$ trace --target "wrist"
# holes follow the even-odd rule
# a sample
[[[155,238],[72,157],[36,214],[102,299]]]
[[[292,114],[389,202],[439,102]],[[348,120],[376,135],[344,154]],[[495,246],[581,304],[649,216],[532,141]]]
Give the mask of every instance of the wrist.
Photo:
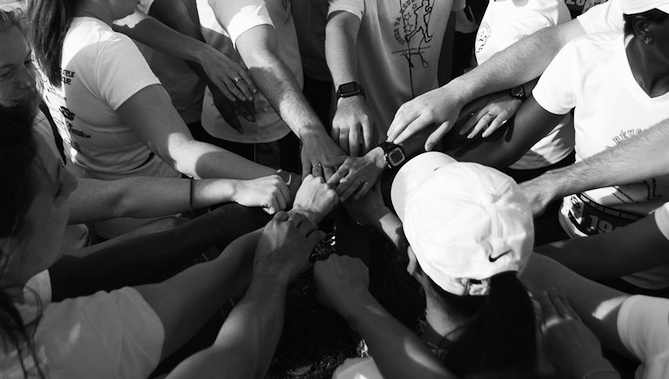
[[[315,224],[317,224],[321,221],[324,216],[303,207],[296,203],[290,211],[288,211],[288,214],[299,214],[303,216]]]
[[[377,146],[368,152],[365,156],[365,158],[370,160],[373,164],[379,171],[383,171],[387,166],[385,158],[385,153],[381,147]]]

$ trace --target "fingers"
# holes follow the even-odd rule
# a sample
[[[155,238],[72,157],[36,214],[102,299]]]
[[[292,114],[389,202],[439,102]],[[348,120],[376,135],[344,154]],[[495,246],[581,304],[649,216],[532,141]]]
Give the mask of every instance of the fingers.
[[[323,177],[323,167],[321,163],[314,163],[316,164],[311,164],[311,170],[310,172],[316,177]]]
[[[578,318],[578,316],[569,303],[566,297],[563,295],[552,292],[549,293],[549,297],[555,308],[557,312],[558,316],[564,319],[573,318]]]
[[[366,153],[372,149],[375,145],[374,140],[374,130],[373,125],[369,125],[368,127],[363,127],[363,137],[364,153]]]
[[[395,143],[399,143],[403,142],[405,138],[401,140],[398,140],[403,131],[405,131],[409,124],[416,120],[418,116],[411,113],[405,110],[405,106],[403,105],[397,111],[394,118],[389,127],[387,133],[387,140],[392,141]]]
[[[276,197],[272,196],[270,199],[269,204],[264,208],[265,212],[271,215],[276,213],[280,211],[281,209],[277,201]]]
[[[253,104],[253,102],[243,101],[235,101],[233,104],[236,112],[250,122],[255,122],[256,120],[254,115],[255,111]]]
[[[359,200],[364,197],[367,193],[372,187],[369,182],[364,182],[360,188],[357,192],[354,197],[355,200]]]
[[[360,157],[360,152],[361,134],[361,130],[362,126],[358,124],[353,126],[350,130],[348,138],[349,142],[349,146],[350,156],[356,157]]]
[[[487,129],[483,130],[482,137],[485,138],[489,136],[497,130],[509,120],[507,119],[501,115],[498,115],[490,124]]]
[[[476,125],[472,131],[468,134],[467,138],[470,139],[474,138],[479,133],[487,128],[495,117],[495,116],[492,115],[488,113],[487,113],[477,120]]]
[[[232,79],[235,84],[236,88],[237,88],[242,92],[244,97],[240,97],[240,99],[246,98],[249,101],[254,101],[253,94],[257,93],[257,89],[252,79],[245,70],[240,70],[237,76]]]
[[[327,180],[327,183],[330,188],[333,188],[339,184],[342,179],[348,175],[349,169],[348,165],[344,164]]]
[[[439,126],[434,132],[432,132],[426,141],[425,146],[425,151],[431,151],[433,147],[437,144],[450,129],[451,127],[450,122],[446,121]]]
[[[284,211],[280,211],[275,214],[272,220],[274,222],[284,222],[288,220],[289,218],[289,217],[288,213]]]
[[[358,178],[356,178],[348,184],[349,183],[345,178],[340,181],[340,186],[344,185],[345,186],[339,196],[341,203],[347,200],[362,184],[361,180]],[[339,194],[339,185],[337,191]]]

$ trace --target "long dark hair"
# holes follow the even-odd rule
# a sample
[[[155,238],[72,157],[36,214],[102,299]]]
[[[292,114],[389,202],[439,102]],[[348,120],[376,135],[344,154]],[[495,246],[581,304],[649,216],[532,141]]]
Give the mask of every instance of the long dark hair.
[[[441,358],[447,368],[457,376],[479,375],[492,373],[499,374],[530,375],[535,373],[537,366],[537,347],[534,309],[527,291],[518,279],[515,272],[504,272],[490,278],[490,290],[487,296],[457,296],[445,291],[430,280],[431,286],[440,297],[445,307],[456,320],[461,320],[462,324],[454,333],[458,334],[456,340],[444,349]]]
[[[0,237],[9,237],[16,236],[25,231],[26,223],[26,217],[36,191],[35,184],[36,175],[33,164],[36,156],[36,146],[32,130],[32,122],[26,123],[26,118],[16,118],[11,114],[0,113],[0,175],[3,179],[0,183]],[[25,377],[28,377],[28,370],[25,365],[25,358],[31,358],[36,366],[29,371],[36,370],[40,377],[45,377],[40,367],[33,344],[33,336],[34,326],[40,321],[38,317],[25,323],[14,303],[9,290],[23,290],[15,287],[2,287],[0,291],[0,336],[2,344],[6,352],[16,351]],[[4,259],[4,263],[0,270],[0,278],[5,271],[10,255],[16,252],[16,247],[0,246],[0,254]]]
[[[61,63],[63,44],[65,37],[73,19],[77,0],[28,0],[28,10],[29,34],[36,57],[42,70],[49,80],[51,84],[57,87],[61,87]]]

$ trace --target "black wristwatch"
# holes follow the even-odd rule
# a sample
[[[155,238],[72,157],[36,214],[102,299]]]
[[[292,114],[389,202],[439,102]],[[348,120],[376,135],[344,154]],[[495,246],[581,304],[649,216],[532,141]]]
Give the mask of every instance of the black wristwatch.
[[[351,82],[340,85],[336,93],[337,99],[341,98],[345,98],[354,96],[361,95],[365,98],[365,94],[362,87],[359,83],[355,82]]]
[[[511,89],[509,93],[511,97],[522,101],[526,101],[527,95],[522,84]]]
[[[401,146],[385,141],[378,146],[381,147],[384,152],[384,157],[386,164],[388,168],[393,169],[400,167],[406,160],[406,156]]]

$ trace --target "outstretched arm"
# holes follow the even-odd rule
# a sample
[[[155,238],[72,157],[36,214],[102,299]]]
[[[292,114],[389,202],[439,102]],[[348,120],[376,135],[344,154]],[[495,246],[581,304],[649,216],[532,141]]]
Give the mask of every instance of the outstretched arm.
[[[66,255],[54,264],[50,269],[50,273],[54,300],[91,294],[101,290],[112,290],[123,286],[157,282],[165,279],[182,269],[206,249],[212,246],[225,246],[240,236],[264,225],[269,217],[260,212],[233,204],[221,207],[175,228],[167,231],[131,238],[113,239],[94,246],[97,252],[81,257]]]
[[[367,269],[360,259],[346,256],[331,255],[327,260],[315,262],[314,273],[317,286],[317,297],[322,303],[333,308],[349,322],[351,326],[360,333],[369,347],[378,368],[384,378],[454,378],[430,350],[427,345],[385,310],[368,291],[368,278]]]
[[[521,187],[530,201],[535,215],[542,213],[548,203],[554,199],[596,188],[640,182],[649,178],[669,174],[669,151],[666,147],[669,143],[669,120],[666,120],[644,131],[634,137],[606,150],[564,168],[550,171],[532,180],[522,183]]]
[[[360,78],[358,74],[357,39],[361,21],[356,15],[345,11],[339,11],[330,15],[326,28],[326,59],[333,79],[334,89],[343,84],[354,82],[360,83]],[[373,146],[374,124],[373,117],[363,94],[359,94],[354,96],[338,98],[336,103],[337,107],[332,123],[331,136],[347,154],[356,157],[369,151]]]
[[[252,180],[213,179],[194,180],[174,178],[146,177],[133,177],[110,181],[91,179],[79,179],[79,185],[68,200],[70,207],[69,224],[86,223],[122,217],[130,217],[145,218],[167,216],[196,209],[223,203],[234,202],[250,207],[259,206],[264,208],[268,213],[273,214],[287,207],[287,201],[291,196],[287,187],[281,184],[282,180],[277,174]],[[278,193],[272,190],[278,188]]]
[[[452,128],[464,106],[471,101],[484,95],[511,88],[517,85],[525,83],[539,76],[557,53],[567,42],[585,33],[577,19],[572,21],[542,30],[520,41],[497,54],[473,70],[453,80],[441,88],[426,93],[402,105],[397,112],[388,132],[388,139],[396,142],[402,142],[418,131],[433,124],[439,126],[425,142],[425,149],[429,150]]]
[[[638,221],[610,232],[589,237],[572,239],[538,247],[535,252],[548,256],[561,263],[576,273],[593,280],[610,279],[669,264],[669,241],[659,229],[656,220],[657,214],[652,214]],[[665,208],[660,208],[655,212],[666,212]]]
[[[256,26],[246,31],[237,38],[236,45],[253,78],[274,109],[302,142],[302,163],[303,175],[310,173],[328,178],[332,175],[334,166],[338,166],[345,158],[345,154],[327,134],[325,129],[314,112],[307,103],[295,78],[288,68],[277,55],[277,39],[273,26],[264,24]],[[217,1],[214,10],[228,5],[223,2]]]

